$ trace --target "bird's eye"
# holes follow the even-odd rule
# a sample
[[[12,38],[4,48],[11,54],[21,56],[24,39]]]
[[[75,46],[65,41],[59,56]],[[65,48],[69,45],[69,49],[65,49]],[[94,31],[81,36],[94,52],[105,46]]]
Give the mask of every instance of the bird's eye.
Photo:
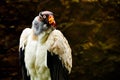
[[[44,20],[46,17],[46,15],[43,15]]]

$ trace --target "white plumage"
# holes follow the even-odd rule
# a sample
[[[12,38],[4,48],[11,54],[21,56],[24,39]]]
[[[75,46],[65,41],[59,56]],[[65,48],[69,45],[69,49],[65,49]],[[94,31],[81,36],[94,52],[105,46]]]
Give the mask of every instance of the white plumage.
[[[28,41],[28,42],[25,49],[25,59],[26,67],[28,71],[28,72],[31,76],[31,80],[50,80],[50,73],[48,68],[47,67],[47,62],[46,64],[47,60],[46,62],[47,58],[46,60],[47,56],[47,46],[43,43],[41,42],[43,37],[45,36],[45,33],[41,33],[38,37],[37,35],[37,39],[34,39],[34,35],[32,34],[30,34],[27,41]]]
[[[49,67],[48,69],[47,60],[47,51],[51,52],[51,56],[54,52],[54,54],[59,56],[59,60],[60,59],[62,63],[69,72],[69,73],[71,72],[72,64],[72,60],[71,49],[68,43],[68,42],[61,32],[58,30],[54,29],[51,27],[45,30],[40,32],[38,35],[34,34],[34,30],[35,31],[33,27],[32,28],[28,28],[24,29],[21,35],[20,39],[20,43],[19,48],[22,48],[20,49],[25,50],[24,53],[24,58],[25,66],[27,71],[27,75],[30,76],[30,80],[51,80],[51,75]],[[34,20],[33,22],[38,21],[39,23],[38,15]],[[41,25],[42,26],[45,24]]]
[[[52,31],[47,40],[46,43],[48,47],[48,50],[51,52],[57,54],[55,55],[59,55],[59,57],[62,61],[63,65],[65,65],[65,66],[69,72],[70,73],[71,72],[72,64],[72,60],[71,49],[68,43],[68,42],[61,32],[59,30],[55,30],[53,31]]]

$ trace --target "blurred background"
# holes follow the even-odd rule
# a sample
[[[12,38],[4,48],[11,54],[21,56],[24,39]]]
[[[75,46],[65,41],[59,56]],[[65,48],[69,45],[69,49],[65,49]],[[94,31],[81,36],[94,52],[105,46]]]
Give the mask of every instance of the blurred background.
[[[19,63],[18,59],[19,55],[18,49],[19,45],[19,38],[21,33],[23,29],[27,27],[31,27],[32,19],[33,21],[34,17],[38,15],[40,11],[45,10],[49,10],[53,12],[57,23],[57,29],[61,30],[66,38],[67,38],[72,49],[73,62],[73,66],[72,71],[70,75],[70,80],[120,80],[120,1],[118,0],[0,0],[0,80],[22,80],[21,77]]]

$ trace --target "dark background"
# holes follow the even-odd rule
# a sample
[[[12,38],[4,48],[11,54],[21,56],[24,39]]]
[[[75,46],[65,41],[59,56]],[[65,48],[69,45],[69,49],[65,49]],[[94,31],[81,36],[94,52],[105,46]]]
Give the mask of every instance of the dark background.
[[[118,0],[0,0],[0,80],[21,80],[21,77],[19,63],[18,59],[19,55],[18,49],[19,47],[19,38],[21,33],[23,29],[27,27],[31,27],[32,19],[33,21],[34,17],[38,15],[40,11],[45,10],[49,10],[53,12],[57,23],[57,28],[62,31],[65,37],[67,38],[72,49],[73,62],[73,66],[72,71],[70,75],[70,80],[120,80],[120,1]]]

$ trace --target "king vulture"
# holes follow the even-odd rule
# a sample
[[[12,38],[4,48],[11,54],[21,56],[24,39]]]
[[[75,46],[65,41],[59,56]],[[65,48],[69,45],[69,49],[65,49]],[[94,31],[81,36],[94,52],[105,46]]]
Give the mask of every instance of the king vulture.
[[[20,37],[19,50],[19,56],[22,69],[23,80],[68,80],[69,78],[69,76],[68,76],[71,71],[72,65],[72,60],[71,49],[68,43],[68,42],[61,32],[62,31],[57,30],[56,28],[56,24],[54,18],[53,13],[49,11],[41,11],[38,16],[35,17],[32,23],[32,26],[33,27],[24,29]]]

